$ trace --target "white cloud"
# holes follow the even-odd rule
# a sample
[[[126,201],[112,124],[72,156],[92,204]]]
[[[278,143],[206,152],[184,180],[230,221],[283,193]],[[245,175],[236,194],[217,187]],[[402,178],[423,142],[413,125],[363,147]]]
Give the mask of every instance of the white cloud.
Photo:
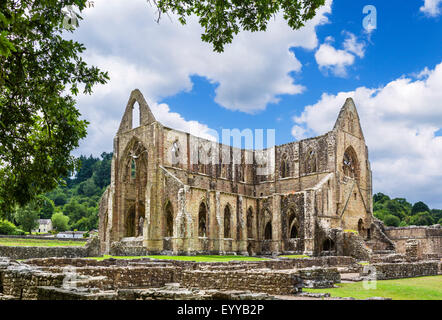
[[[426,15],[434,17],[439,15],[441,12],[441,8],[442,0],[425,0],[424,5],[420,7],[420,11],[426,14]]]
[[[213,53],[212,46],[201,41],[202,28],[194,17],[189,17],[187,25],[182,26],[173,15],[169,18],[164,16],[158,25],[155,20],[157,10],[147,4],[145,0],[124,1],[118,0],[97,0],[94,7],[86,9],[79,29],[74,32],[74,38],[84,44],[87,49],[85,56],[87,62],[110,72],[111,79],[108,84],[96,87],[92,96],[83,96],[79,98],[79,108],[84,117],[91,122],[88,139],[82,143],[79,152],[97,152],[110,149],[112,142],[110,137],[114,135],[131,91],[135,88],[139,88],[153,107],[161,99],[192,89],[191,76],[198,75],[206,78],[212,83],[217,84],[215,91],[215,102],[228,109],[252,113],[264,110],[269,103],[279,102],[279,95],[288,94],[300,94],[305,88],[296,82],[288,73],[301,71],[302,66],[293,53],[288,50],[292,47],[300,47],[310,50],[316,49],[318,43],[315,27],[328,22],[326,14],[331,12],[331,0],[300,30],[294,31],[288,27],[286,22],[280,15],[271,21],[266,32],[241,32],[230,45],[226,45],[224,54]],[[170,109],[162,106],[163,115],[157,119],[179,119],[180,116],[170,116]],[[199,127],[203,136],[207,134],[206,128],[202,123]],[[185,126],[185,121],[181,116],[179,127]]]
[[[316,104],[307,106],[301,116],[294,118],[294,133],[303,132],[297,138],[320,134],[331,130],[336,119],[339,111],[347,97],[353,97],[359,113],[363,130],[369,150],[373,173],[374,191],[384,192],[393,196],[401,196],[413,201],[423,200],[429,202],[435,207],[442,207],[442,186],[440,182],[442,178],[442,137],[434,135],[442,126],[442,68],[442,62],[432,70],[424,69],[426,77],[419,79],[402,77],[389,83],[383,87],[373,89],[360,87],[350,92],[341,92],[335,95],[323,94],[321,98]]]
[[[346,68],[354,63],[355,57],[350,53],[344,50],[336,49],[332,46],[324,42],[315,53],[315,58],[318,65],[320,69],[325,71],[330,70],[335,76],[345,77],[347,74]]]
[[[366,46],[364,42],[359,42],[356,36],[350,32],[344,31],[346,38],[343,43],[343,50],[337,49],[330,44],[334,42],[334,38],[330,36],[326,37],[324,42],[315,53],[315,58],[320,70],[326,72],[331,71],[335,76],[342,77],[347,77],[347,68],[355,63],[355,54],[360,58],[363,58],[365,54],[365,48]]]
[[[358,42],[358,40],[356,36],[352,33],[348,32],[344,32],[347,36],[343,44],[344,49],[349,52],[353,53],[361,58],[363,58],[365,54],[365,43],[363,42]]]

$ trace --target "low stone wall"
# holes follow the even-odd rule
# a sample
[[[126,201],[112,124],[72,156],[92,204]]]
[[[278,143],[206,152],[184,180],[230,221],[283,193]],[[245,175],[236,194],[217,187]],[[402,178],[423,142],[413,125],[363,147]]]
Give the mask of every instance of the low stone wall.
[[[0,271],[0,276],[2,280],[2,293],[6,295],[13,296],[21,300],[32,300],[37,298],[37,286],[61,286],[65,275],[61,274],[47,273],[36,270],[32,270],[21,265],[14,268],[9,268],[6,270]]]
[[[416,240],[418,243],[418,255],[422,256],[430,254],[442,257],[442,229],[440,225],[435,225],[433,226],[420,226],[398,227],[390,227],[386,228],[386,233],[393,242],[395,243],[397,252],[405,254],[407,240]]]
[[[200,270],[190,271],[183,272],[180,284],[185,287],[191,287],[203,289],[242,290],[249,290],[253,292],[262,292],[272,294],[294,294],[302,290],[302,281],[295,270],[287,271],[273,271],[267,270],[245,271],[204,271]]]
[[[439,261],[424,261],[422,262],[414,262],[392,263],[384,263],[372,264],[371,266],[375,268],[376,272],[376,280],[383,280],[405,278],[417,277],[424,276],[431,276],[438,275],[438,269]],[[368,275],[363,272],[361,274],[363,277]]]
[[[62,257],[72,257],[70,258],[82,257],[99,256],[99,240],[96,236],[87,242],[85,246],[66,246],[52,247],[48,246],[44,247],[30,246],[0,246],[0,256],[9,258],[17,260],[35,258]]]
[[[194,287],[202,289],[243,290],[249,290],[253,292],[262,292],[270,294],[283,295],[289,295],[301,292],[303,286],[318,288],[331,287],[336,282],[340,282],[340,275],[336,268],[315,268],[297,269],[287,270],[273,270],[267,269],[226,271],[184,270],[180,282],[183,287]]]

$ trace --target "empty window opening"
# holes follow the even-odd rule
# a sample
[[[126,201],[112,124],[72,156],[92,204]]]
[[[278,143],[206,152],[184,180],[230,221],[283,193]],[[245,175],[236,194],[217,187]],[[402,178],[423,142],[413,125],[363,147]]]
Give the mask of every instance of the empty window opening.
[[[135,102],[132,111],[132,129],[139,127],[141,123],[140,120],[140,108],[138,102]]]
[[[173,211],[171,203],[169,202],[166,207],[166,237],[172,237],[173,235]]]
[[[329,238],[328,238],[324,240],[323,245],[323,251],[330,251],[334,250],[334,245],[335,247],[334,241]]]
[[[224,212],[224,238],[231,238],[231,217],[230,210],[228,206],[226,206]]]
[[[271,240],[272,238],[272,226],[271,222],[268,222],[265,228],[265,232],[264,236],[265,240]]]
[[[207,211],[206,207],[204,203],[201,203],[200,206],[199,211],[199,215],[198,222],[199,220],[198,227],[198,235],[201,237],[205,237],[206,235],[206,220]]]

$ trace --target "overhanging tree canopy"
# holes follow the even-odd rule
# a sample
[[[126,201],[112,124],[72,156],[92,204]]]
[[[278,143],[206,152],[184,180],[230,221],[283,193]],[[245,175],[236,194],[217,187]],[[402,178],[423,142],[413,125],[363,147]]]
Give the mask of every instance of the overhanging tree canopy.
[[[76,168],[77,161],[69,154],[86,135],[87,122],[80,119],[80,114],[76,107],[74,97],[79,93],[79,87],[84,87],[84,93],[91,94],[93,85],[106,82],[108,75],[102,72],[96,67],[89,67],[79,55],[86,49],[82,44],[62,38],[62,33],[66,31],[63,25],[64,16],[63,11],[67,6],[72,5],[80,11],[85,8],[86,0],[8,0],[0,2],[0,182],[0,215],[11,211],[12,206],[16,204],[24,205],[39,194],[53,189],[59,182],[61,177],[65,177]]]
[[[172,13],[177,14],[181,23],[186,25],[186,18],[192,14],[198,16],[200,25],[204,28],[204,32],[201,37],[203,41],[207,42],[212,44],[215,52],[222,52],[225,45],[232,42],[234,35],[238,34],[241,30],[256,32],[257,31],[266,31],[268,22],[279,12],[282,12],[284,18],[290,27],[295,30],[301,28],[306,22],[314,17],[318,8],[325,4],[325,0],[146,0],[150,3],[155,5],[158,9],[158,22],[163,14]]]

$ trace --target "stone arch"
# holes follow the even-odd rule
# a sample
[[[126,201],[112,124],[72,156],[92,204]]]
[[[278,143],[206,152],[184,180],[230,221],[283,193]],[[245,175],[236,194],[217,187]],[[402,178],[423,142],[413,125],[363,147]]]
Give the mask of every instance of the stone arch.
[[[207,207],[205,203],[206,202],[201,202],[200,207],[199,205],[198,222],[198,236],[201,237],[205,237],[207,233]]]
[[[224,209],[224,238],[232,238],[232,232],[231,227],[232,223],[231,214],[231,209],[229,204],[227,204]]]
[[[174,214],[173,207],[170,201],[168,201],[165,207],[165,236],[168,237],[173,237],[174,233]]]
[[[300,229],[298,218],[297,218],[295,210],[292,208],[291,207],[288,211],[288,221],[287,225],[288,229],[288,238],[292,239],[297,238],[299,238],[299,227]]]
[[[267,239],[266,238],[266,229],[270,222],[270,226],[272,223],[272,214],[268,208],[265,208],[263,211],[262,218],[261,216],[260,223],[261,237],[265,239],[265,240],[269,240]]]
[[[342,162],[342,169],[345,176],[357,179],[359,179],[359,164],[357,155],[353,147],[351,146],[350,146],[345,150]]]

